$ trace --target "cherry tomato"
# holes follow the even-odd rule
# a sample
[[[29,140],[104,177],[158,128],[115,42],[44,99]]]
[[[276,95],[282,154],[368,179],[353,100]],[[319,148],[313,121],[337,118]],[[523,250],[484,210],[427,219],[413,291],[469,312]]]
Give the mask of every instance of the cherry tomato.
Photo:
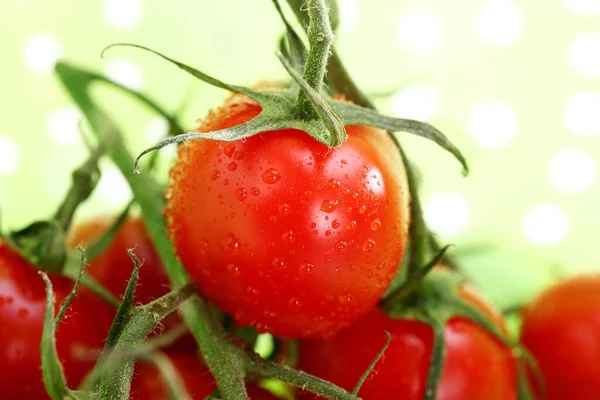
[[[86,273],[93,277],[101,284],[116,296],[120,296],[125,292],[133,267],[133,263],[127,252],[128,249],[134,249],[135,253],[143,263],[141,267],[135,294],[135,303],[147,303],[166,294],[170,291],[170,282],[159,256],[147,231],[142,218],[128,217],[119,228],[110,244],[103,254],[92,260],[86,269]],[[80,244],[85,247],[101,237],[111,226],[114,221],[107,217],[93,219],[81,225],[76,225],[70,234],[69,239],[70,248]],[[191,351],[197,347],[194,339],[190,334],[186,334],[169,347],[169,350],[184,351]],[[163,320],[160,328],[157,333],[170,329],[182,321],[177,315],[172,315]]]
[[[348,140],[338,148],[328,148],[303,132],[293,129],[266,132],[247,139],[229,143],[206,140],[191,141],[180,147],[177,164],[172,169],[166,212],[170,235],[178,256],[203,295],[234,316],[238,322],[285,337],[327,336],[346,326],[371,309],[386,289],[397,270],[406,245],[409,213],[409,198],[404,166],[390,138],[382,131],[366,126],[347,126]],[[211,131],[231,127],[253,119],[261,110],[260,106],[241,95],[236,95],[207,117],[198,130]]]
[[[193,399],[202,400],[214,391],[217,387],[213,377],[208,369],[200,362],[195,354],[173,353],[168,354],[168,355],[178,373],[186,387],[187,391]],[[130,394],[130,400],[167,400],[169,397],[163,380],[159,370],[150,364],[137,364],[136,371],[132,383]],[[253,384],[248,384],[247,387],[249,398],[255,400],[273,400],[277,398],[265,390]]]
[[[575,399],[580,400],[597,400],[600,396],[600,275],[579,276],[559,283],[548,289],[527,306],[524,311],[521,338],[522,342],[534,355],[545,379],[547,400]]]
[[[36,400],[48,398],[42,381],[40,347],[46,298],[45,285],[35,269],[19,254],[0,241],[0,397],[5,399]],[[94,366],[93,353],[102,349],[112,321],[114,310],[107,304],[84,287],[80,287],[73,301],[57,329],[56,336],[57,350],[63,365],[68,384],[72,388],[76,387],[84,377]],[[55,311],[58,311],[58,306],[72,289],[74,282],[62,276],[50,275],[56,297]]]
[[[433,330],[429,325],[415,320],[391,318],[376,307],[369,314],[337,334],[333,340],[307,339],[299,341],[299,369],[333,382],[351,392],[359,379],[386,342],[385,331],[391,334],[391,342],[384,355],[362,387],[358,394],[364,400],[396,399],[411,400],[420,400],[424,398],[433,342]],[[446,357],[437,394],[437,400],[517,400],[516,366],[511,351],[484,329],[464,318],[454,317],[449,320],[445,327]],[[300,400],[307,400],[321,398],[308,392],[300,392],[296,398]],[[501,321],[500,316],[486,305],[484,311],[495,321]],[[474,294],[470,291],[462,296],[469,300]],[[483,305],[480,299],[472,304],[477,307]]]

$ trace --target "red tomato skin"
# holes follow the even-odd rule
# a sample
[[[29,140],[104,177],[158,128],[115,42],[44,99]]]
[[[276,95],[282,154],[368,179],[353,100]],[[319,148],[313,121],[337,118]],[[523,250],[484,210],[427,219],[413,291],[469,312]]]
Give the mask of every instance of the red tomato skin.
[[[534,355],[545,379],[547,400],[575,399],[580,400],[598,400],[600,396],[600,274],[572,278],[552,286],[529,304],[524,310],[521,334],[521,341]]]
[[[409,214],[409,197],[404,167],[396,148],[384,132],[366,126],[347,126],[348,140],[340,147],[329,149],[301,131],[287,130],[269,132],[231,143],[198,140],[185,143],[179,150],[178,161],[171,172],[171,182],[165,214],[174,246],[181,261],[203,294],[222,309],[232,314],[239,323],[286,337],[329,336],[367,312],[379,299],[395,274],[406,245]],[[200,131],[218,130],[244,123],[259,114],[261,106],[239,95],[229,100],[223,107],[209,114]]]
[[[214,391],[217,387],[213,377],[210,372],[199,360],[196,354],[188,353],[168,353],[167,355],[173,363],[191,397],[195,400],[202,400]],[[159,371],[155,367],[150,364],[137,364],[130,392],[130,400],[168,400],[166,389]],[[248,397],[253,400],[275,400],[276,398],[269,392],[253,384],[247,384]]]
[[[5,244],[0,241],[0,377],[1,397],[6,399],[37,400],[49,398],[42,382],[40,348],[46,297],[45,286],[42,279],[37,272],[24,258]],[[100,298],[81,286],[57,330],[56,335],[57,350],[63,365],[68,384],[72,388],[76,387],[95,364],[93,356],[85,360],[80,358],[81,352],[85,358],[87,352],[97,351],[102,349],[114,315],[114,310]],[[74,282],[67,278],[49,274],[56,297],[55,314],[61,302],[71,292]]]
[[[147,231],[143,219],[135,217],[127,217],[116,233],[112,241],[104,253],[91,261],[85,272],[94,278],[114,295],[119,297],[124,294],[134,266],[133,262],[127,253],[127,249],[133,249],[142,263],[135,292],[134,302],[145,304],[170,292],[170,282],[161,260]],[[69,246],[73,248],[80,244],[85,247],[101,237],[111,226],[114,220],[109,217],[99,217],[75,226],[69,236]],[[197,346],[192,334],[186,334],[167,348],[172,351],[194,351]],[[175,314],[163,320],[160,328],[155,332],[158,334],[175,326],[181,322],[180,318]]]
[[[385,331],[391,333],[392,339],[386,352],[362,387],[358,395],[364,400],[396,399],[409,400],[421,400],[424,396],[433,342],[433,332],[431,327],[419,321],[404,319],[392,319],[379,309],[373,309],[369,314],[337,334],[333,340],[307,339],[299,341],[300,358],[299,369],[331,381],[348,390],[352,391],[360,377],[386,342]],[[474,323],[463,318],[453,318],[446,324],[445,337],[447,352],[437,396],[437,400],[517,400],[515,363],[510,350]],[[322,398],[308,392],[298,392],[296,400],[309,400]]]

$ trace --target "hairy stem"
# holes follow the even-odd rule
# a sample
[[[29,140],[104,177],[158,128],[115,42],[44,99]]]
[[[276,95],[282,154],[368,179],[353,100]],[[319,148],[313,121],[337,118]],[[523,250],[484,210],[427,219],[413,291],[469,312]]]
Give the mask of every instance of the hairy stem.
[[[303,76],[303,79],[318,93],[320,93],[327,68],[327,64],[334,36],[329,19],[329,12],[325,0],[308,0],[306,6],[310,21],[307,31],[308,39],[310,48],[306,58]],[[317,115],[303,90],[299,92],[297,107],[299,115],[304,118],[317,118]]]

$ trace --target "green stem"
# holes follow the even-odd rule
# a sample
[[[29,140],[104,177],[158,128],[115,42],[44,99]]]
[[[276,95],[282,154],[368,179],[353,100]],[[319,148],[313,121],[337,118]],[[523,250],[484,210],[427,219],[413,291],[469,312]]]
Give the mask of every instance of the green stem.
[[[98,167],[98,162],[100,158],[104,153],[104,146],[101,146],[94,150],[90,156],[83,165],[72,172],[72,184],[68,192],[54,217],[66,233],[69,228],[76,210],[80,204],[90,196],[96,185],[100,175]]]
[[[282,381],[298,388],[319,394],[319,396],[329,399],[338,400],[361,400],[357,396],[325,380],[308,374],[302,371],[296,370],[284,365],[271,362],[256,358],[248,361],[247,366],[248,371],[264,377],[271,377]]]
[[[306,5],[310,21],[307,31],[308,39],[310,48],[306,58],[305,63],[303,78],[317,93],[321,92],[323,81],[327,68],[327,64],[334,36],[329,19],[329,12],[325,0],[309,0]],[[298,97],[297,106],[298,114],[305,119],[317,118],[317,115],[303,90],[300,90]]]
[[[182,288],[139,308],[135,309],[130,321],[123,331],[112,353],[119,358],[119,349],[127,350],[143,342],[148,334],[154,330],[161,320],[173,312],[194,294],[194,290],[192,285],[187,285]],[[98,394],[100,399],[129,399],[130,385],[135,361],[134,357],[129,356],[119,359],[102,379]]]

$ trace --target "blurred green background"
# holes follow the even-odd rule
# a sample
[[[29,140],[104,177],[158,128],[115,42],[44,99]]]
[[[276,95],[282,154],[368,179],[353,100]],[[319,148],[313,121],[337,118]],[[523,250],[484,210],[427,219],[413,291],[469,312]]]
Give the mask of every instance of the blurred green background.
[[[430,121],[444,132],[463,150],[471,164],[471,176],[463,179],[456,161],[427,141],[402,135],[403,142],[423,175],[422,196],[428,224],[444,242],[458,245],[453,251],[471,277],[501,305],[507,307],[527,299],[552,281],[564,275],[600,268],[600,256],[596,247],[600,231],[600,186],[597,181],[597,161],[600,154],[600,0],[555,0],[543,1],[489,0],[339,0],[342,22],[336,44],[352,74],[365,91],[376,95],[382,110],[393,115]],[[51,71],[59,56],[98,71],[123,84],[151,95],[169,110],[176,110],[187,95],[188,102],[181,119],[188,128],[228,94],[195,81],[184,73],[151,55],[124,48],[111,50],[102,60],[99,52],[107,45],[118,41],[145,44],[232,83],[244,84],[287,76],[273,54],[283,27],[269,0],[182,0],[169,2],[156,0],[0,0],[0,46],[2,57],[0,80],[0,201],[3,229],[15,229],[37,218],[48,217],[69,187],[70,171],[88,155],[79,130],[80,116]],[[103,104],[127,131],[130,150],[138,153],[166,133],[166,123],[115,91],[99,86],[96,91]],[[104,162],[103,177],[91,201],[81,211],[78,217],[120,210],[132,196],[117,169]],[[167,162],[159,172],[166,180]]]

